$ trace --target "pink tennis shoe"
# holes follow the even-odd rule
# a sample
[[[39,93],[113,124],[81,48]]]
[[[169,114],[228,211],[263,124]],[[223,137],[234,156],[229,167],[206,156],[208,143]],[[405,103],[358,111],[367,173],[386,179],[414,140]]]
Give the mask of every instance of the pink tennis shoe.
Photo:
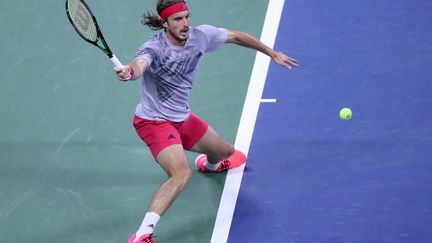
[[[220,172],[228,170],[239,166],[245,163],[246,159],[246,157],[243,152],[239,151],[240,150],[235,150],[234,154],[233,154],[229,157],[228,158],[221,161],[219,166],[216,171],[214,171],[210,170],[205,167],[205,162],[207,161],[207,157],[205,154],[201,154],[196,158],[195,163],[198,168],[203,172],[207,173],[216,172]]]
[[[146,234],[142,236],[137,240],[139,241],[134,242],[134,240],[136,236],[136,234],[134,234],[129,238],[128,243],[155,243],[155,241],[151,238],[153,238],[153,234]]]

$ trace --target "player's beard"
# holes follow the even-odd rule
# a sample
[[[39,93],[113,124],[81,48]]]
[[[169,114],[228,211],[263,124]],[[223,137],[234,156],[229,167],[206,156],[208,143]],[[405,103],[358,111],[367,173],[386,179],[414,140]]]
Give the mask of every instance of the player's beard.
[[[176,33],[177,32],[170,30],[168,27],[168,31],[171,36],[179,43],[180,43],[184,44],[188,38],[189,36],[189,27],[187,27],[180,30]]]

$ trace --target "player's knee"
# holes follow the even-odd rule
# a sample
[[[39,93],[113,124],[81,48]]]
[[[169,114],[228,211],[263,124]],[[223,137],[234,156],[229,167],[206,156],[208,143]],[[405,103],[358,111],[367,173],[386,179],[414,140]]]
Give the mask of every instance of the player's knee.
[[[219,150],[214,153],[207,154],[209,161],[213,162],[220,161],[229,157],[235,152],[235,149],[231,144],[227,143]]]
[[[172,179],[176,180],[178,185],[182,187],[186,186],[190,180],[192,176],[192,172],[190,168],[188,167],[175,172],[172,176]]]
[[[232,155],[233,153],[234,155],[235,150],[234,146],[230,144],[229,144],[227,148],[227,152],[226,157],[228,157]]]
[[[231,144],[227,143],[224,147],[220,154],[219,153],[220,159],[221,160],[227,158],[232,155],[235,151],[235,149]]]
[[[227,158],[231,156],[234,152],[234,148],[231,144],[227,144],[225,148],[223,149],[219,155],[219,160],[222,160]]]

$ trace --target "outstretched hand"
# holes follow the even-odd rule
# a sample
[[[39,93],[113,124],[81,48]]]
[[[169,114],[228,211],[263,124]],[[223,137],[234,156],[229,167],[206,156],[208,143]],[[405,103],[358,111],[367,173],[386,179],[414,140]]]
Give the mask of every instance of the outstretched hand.
[[[299,65],[295,59],[288,56],[281,52],[275,52],[275,53],[272,58],[278,64],[286,68],[291,69],[294,67],[298,67]]]

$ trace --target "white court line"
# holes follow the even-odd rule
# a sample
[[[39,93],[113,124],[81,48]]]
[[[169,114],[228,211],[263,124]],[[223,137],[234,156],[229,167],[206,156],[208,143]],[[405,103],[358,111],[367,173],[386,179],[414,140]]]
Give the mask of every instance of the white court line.
[[[262,53],[258,52],[255,61],[246,97],[234,146],[248,155],[248,153],[259,108],[270,62],[270,58]],[[236,203],[244,170],[244,166],[242,166],[228,171],[221,199],[211,240],[211,243],[225,243],[227,242]],[[269,0],[269,3],[263,28],[260,40],[273,49],[285,0]]]
[[[261,103],[275,103],[278,101],[275,99],[261,99]]]

